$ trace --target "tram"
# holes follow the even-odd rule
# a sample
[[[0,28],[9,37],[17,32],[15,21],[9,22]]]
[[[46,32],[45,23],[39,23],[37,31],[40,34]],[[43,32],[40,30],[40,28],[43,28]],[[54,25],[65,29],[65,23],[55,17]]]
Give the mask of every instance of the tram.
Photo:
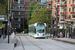
[[[36,24],[32,24],[28,26],[29,30],[29,32],[28,30],[29,36],[35,37],[33,38],[44,37],[45,39],[46,29],[46,25],[47,27],[46,23],[34,23]]]

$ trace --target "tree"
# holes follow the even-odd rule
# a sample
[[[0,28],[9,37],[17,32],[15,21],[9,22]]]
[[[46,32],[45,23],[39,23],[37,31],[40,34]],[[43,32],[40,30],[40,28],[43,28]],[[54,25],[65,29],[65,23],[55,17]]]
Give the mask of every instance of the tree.
[[[31,16],[33,11],[33,7],[35,4],[33,1],[29,4],[28,9],[28,22],[31,18]]]
[[[48,10],[47,7],[44,7],[40,9],[37,7],[33,13],[32,17],[31,15],[31,21],[30,19],[29,24],[38,23],[40,22],[47,23],[48,26],[50,26],[51,22],[51,17],[50,17],[51,15],[51,11]]]
[[[0,15],[5,15],[6,14],[7,16],[7,12],[8,4],[8,0],[0,0]]]
[[[37,2],[34,7],[33,9],[35,10],[37,7],[40,8],[41,8],[40,4]]]

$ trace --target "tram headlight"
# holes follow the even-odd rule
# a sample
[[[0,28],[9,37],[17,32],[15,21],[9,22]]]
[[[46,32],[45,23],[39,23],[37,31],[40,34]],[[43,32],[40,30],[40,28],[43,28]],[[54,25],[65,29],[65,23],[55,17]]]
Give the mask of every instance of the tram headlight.
[[[44,37],[44,34],[43,35]]]
[[[38,34],[37,34],[38,36],[40,35]]]

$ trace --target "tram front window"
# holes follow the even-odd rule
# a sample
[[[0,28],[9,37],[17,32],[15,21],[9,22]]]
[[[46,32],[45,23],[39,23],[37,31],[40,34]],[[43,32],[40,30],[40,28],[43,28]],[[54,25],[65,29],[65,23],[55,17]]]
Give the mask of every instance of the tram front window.
[[[38,33],[43,33],[45,31],[43,30],[37,30]]]

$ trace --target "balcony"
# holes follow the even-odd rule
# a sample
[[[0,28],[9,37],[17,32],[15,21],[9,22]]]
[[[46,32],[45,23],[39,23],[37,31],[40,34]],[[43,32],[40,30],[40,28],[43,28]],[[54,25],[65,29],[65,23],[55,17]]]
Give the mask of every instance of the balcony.
[[[23,22],[19,21],[14,21],[14,24],[21,24]]]
[[[75,7],[75,3],[72,3],[71,6],[74,7]]]
[[[48,5],[49,4],[53,3],[53,0],[47,0]]]
[[[66,3],[65,5],[61,5],[61,7],[67,7]]]
[[[13,5],[25,5],[25,3],[23,2],[17,3],[19,2],[13,2]]]
[[[62,1],[61,6],[62,7],[67,7],[67,2],[66,1]]]
[[[66,12],[61,12],[61,15],[66,15],[68,13]]]
[[[18,2],[14,2],[13,4],[18,4]]]
[[[57,7],[58,11],[60,8],[61,7]]]
[[[52,8],[47,8],[48,10],[52,10]]]
[[[52,10],[52,7],[51,9],[52,5],[48,5],[47,8],[48,10]]]
[[[56,0],[59,2],[60,2],[60,0]]]
[[[25,11],[25,8],[13,8],[15,9],[11,9],[14,11]]]
[[[13,17],[16,18],[24,18],[26,16],[22,14],[13,14]]]
[[[71,12],[71,14],[75,14],[75,12]]]

